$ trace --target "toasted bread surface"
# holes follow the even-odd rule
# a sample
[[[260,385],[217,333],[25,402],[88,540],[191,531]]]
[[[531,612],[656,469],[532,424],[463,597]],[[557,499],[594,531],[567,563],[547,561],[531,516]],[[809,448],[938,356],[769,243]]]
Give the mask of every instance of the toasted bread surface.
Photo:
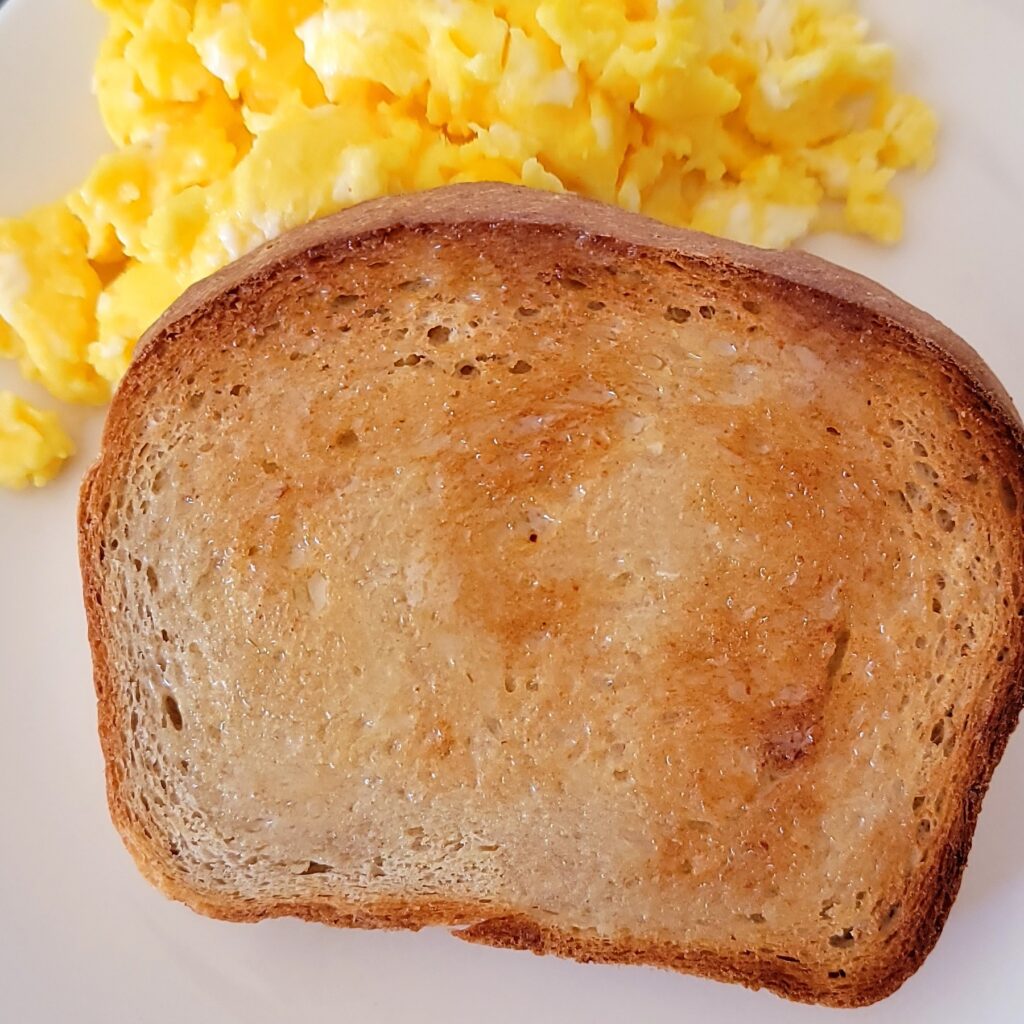
[[[149,331],[111,407],[100,457],[83,486],[80,519],[82,566],[112,816],[143,872],[166,892],[205,913],[240,921],[287,914],[360,927],[454,926],[461,938],[591,960],[654,964],[768,988],[795,999],[851,1006],[884,997],[914,971],[936,940],[958,887],[982,795],[1020,710],[1022,665],[1021,430],[1010,400],[976,355],[947,330],[875,285],[807,256],[764,253],[670,228],[575,198],[479,184],[366,204],[283,237],[192,289]]]

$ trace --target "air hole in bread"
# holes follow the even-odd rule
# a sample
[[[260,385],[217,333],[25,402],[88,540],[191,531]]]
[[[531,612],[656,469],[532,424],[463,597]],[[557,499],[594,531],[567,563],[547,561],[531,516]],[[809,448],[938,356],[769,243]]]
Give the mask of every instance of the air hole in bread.
[[[700,305],[699,310],[700,316],[705,319],[712,319],[716,314],[716,310],[714,306],[708,305]]]
[[[329,872],[333,870],[332,866],[324,863],[311,860],[306,867],[300,874],[304,876],[309,875],[320,874]]]
[[[396,286],[398,290],[405,291],[413,290],[425,287],[431,283],[429,279],[422,275],[402,281]]]
[[[850,640],[850,630],[844,627],[837,632],[835,638],[835,647],[826,667],[826,675],[829,680],[834,679],[838,674],[848,649]]]
[[[933,725],[930,736],[930,740],[932,744],[939,745],[943,742],[945,735],[945,719],[940,719]]]
[[[801,962],[799,958],[787,955],[776,954],[776,959],[786,962],[799,964]]]
[[[427,337],[430,342],[435,345],[439,345],[448,342],[451,336],[452,329],[444,325],[438,324],[430,328],[427,332]]]
[[[475,375],[480,372],[477,367],[471,363],[467,362],[463,362],[458,366],[457,371],[458,374],[464,377],[470,377]]]
[[[845,928],[842,932],[831,936],[829,939],[829,945],[836,948],[848,948],[856,942],[851,928]]]
[[[692,315],[690,310],[683,307],[669,305],[666,310],[665,318],[670,321],[676,323],[685,323],[690,320]]]
[[[834,436],[841,436],[839,430],[832,426],[828,426],[826,429],[827,433]]]
[[[828,971],[828,977],[834,980],[846,978],[846,971],[843,969],[836,969],[838,970]]]
[[[349,307],[359,301],[361,297],[355,294],[345,293],[340,293],[332,299],[331,304],[335,309]]]
[[[538,308],[522,305],[517,310],[517,315],[524,318],[529,318],[535,316],[541,311]]]
[[[519,375],[527,373],[532,369],[532,365],[525,360],[519,359],[513,365],[510,369],[510,373]]]
[[[588,286],[586,282],[577,277],[571,276],[560,276],[560,281],[568,288],[572,290],[585,290]]]
[[[761,311],[761,307],[759,303],[750,299],[742,301],[742,308],[747,312],[753,315],[758,315]]]
[[[171,726],[177,731],[181,731],[183,727],[183,720],[179,705],[173,695],[168,694],[164,698],[164,709]]]
[[[936,519],[940,527],[943,531],[948,533],[953,532],[956,526],[956,521],[948,510],[944,508],[940,508],[936,514]]]
[[[1012,483],[1008,477],[1003,476],[1000,481],[1000,497],[1004,508],[1013,515],[1018,511],[1018,500],[1017,493]]]
[[[749,920],[756,924],[764,924],[766,920],[765,916],[760,913],[754,913],[749,915]]]
[[[601,300],[590,300],[587,304],[588,309],[595,312],[603,310],[607,305]]]
[[[334,442],[334,446],[340,448],[351,448],[358,444],[358,436],[354,430],[350,429],[344,429],[335,436]]]
[[[401,358],[395,360],[393,365],[396,367],[409,366],[416,366],[423,358],[421,355],[413,353]]]

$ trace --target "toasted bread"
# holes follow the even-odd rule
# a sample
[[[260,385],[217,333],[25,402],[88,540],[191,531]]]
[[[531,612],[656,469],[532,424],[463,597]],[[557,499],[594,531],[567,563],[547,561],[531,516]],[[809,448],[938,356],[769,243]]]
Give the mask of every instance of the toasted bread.
[[[472,185],[368,203],[284,236],[194,287],[148,331],[109,411],[100,457],[84,482],[80,512],[81,563],[112,817],[143,873],[166,893],[207,915],[244,922],[286,914],[355,928],[448,925],[463,939],[595,961],[659,965],[837,1006],[870,1003],[895,990],[936,942],[959,885],[982,797],[1022,705],[1022,430],[1011,401],[975,353],[949,331],[874,284],[806,255],[764,252],[673,229],[587,201],[498,185]]]

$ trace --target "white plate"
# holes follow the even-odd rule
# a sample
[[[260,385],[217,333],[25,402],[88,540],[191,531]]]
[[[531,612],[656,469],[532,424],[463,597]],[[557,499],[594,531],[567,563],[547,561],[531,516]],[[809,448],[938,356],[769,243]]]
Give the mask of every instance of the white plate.
[[[483,1018],[493,1022],[757,1020],[761,1023],[836,1019],[827,1011],[788,1004],[772,996],[648,969],[592,967],[466,945],[437,930],[417,935],[340,931],[282,919],[254,927],[211,922],[165,900],[140,879],[107,819],[76,560],[74,514],[76,485],[96,442],[95,416],[81,454],[54,487],[0,499],[0,1021],[169,1022],[317,1020],[459,1022]],[[928,178],[908,184],[908,241],[891,251],[844,239],[822,239],[815,248],[879,279],[945,320],[974,344],[1024,405],[1024,361],[1020,357],[1024,248],[1024,144],[1020,55],[1024,50],[1024,8],[1018,0],[874,0],[863,4],[886,36],[898,41],[906,79],[940,106],[945,126],[940,163]],[[860,1021],[1007,1022],[1024,1020],[1024,975],[1018,963],[1024,944],[1024,822],[1016,796],[1024,784],[1024,737],[1013,740],[986,801],[963,889],[939,945],[920,972],[893,998],[859,1015]],[[87,83],[102,21],[82,0],[11,0],[0,12],[0,216],[63,193],[82,177],[105,142]],[[16,379],[0,366],[0,388]],[[20,393],[40,399],[41,393],[19,383]]]

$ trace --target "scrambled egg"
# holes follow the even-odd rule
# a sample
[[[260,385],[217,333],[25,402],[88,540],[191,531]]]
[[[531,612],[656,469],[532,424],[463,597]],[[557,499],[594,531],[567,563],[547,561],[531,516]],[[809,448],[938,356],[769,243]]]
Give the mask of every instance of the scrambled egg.
[[[891,243],[902,235],[902,210],[889,185],[899,170],[931,161],[936,120],[924,102],[893,89],[893,51],[874,40],[851,0],[418,0],[403,4],[342,0],[95,0],[111,20],[95,66],[94,89],[115,150],[101,159],[82,186],[61,201],[0,225],[0,352],[63,401],[100,403],[127,368],[137,337],[185,287],[290,227],[371,197],[459,181],[500,180],[556,191],[568,189],[675,223],[765,246],[783,247],[816,230],[846,230]],[[0,484],[43,483],[72,447],[54,419],[5,394],[0,399]]]
[[[65,459],[74,453],[74,446],[60,425],[55,413],[38,411],[9,392],[0,392],[0,485],[20,489],[30,483],[41,486],[54,476]]]

